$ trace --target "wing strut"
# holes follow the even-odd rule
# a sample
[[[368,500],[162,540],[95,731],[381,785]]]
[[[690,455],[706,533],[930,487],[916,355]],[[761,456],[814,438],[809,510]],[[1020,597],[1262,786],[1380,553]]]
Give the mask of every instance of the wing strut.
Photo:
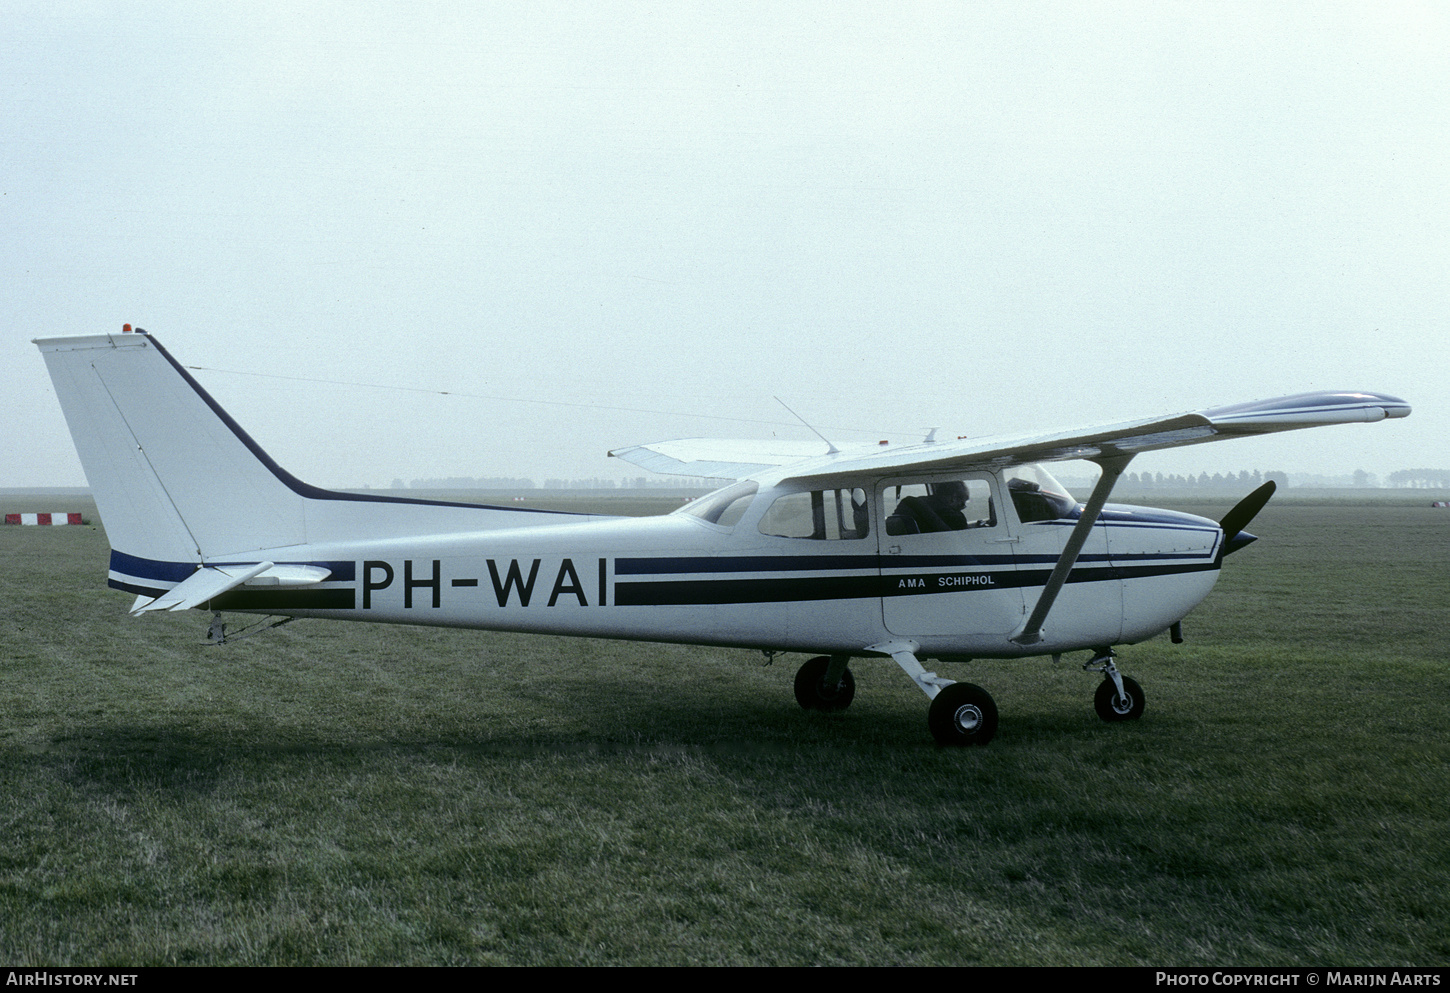
[[[1013,643],[1024,646],[1035,644],[1043,640],[1042,626],[1075,563],[1115,484],[1126,467],[1133,458],[1132,454],[1120,454],[1091,460],[1098,464],[1102,472],[1035,606],[1019,632],[1010,638]]]

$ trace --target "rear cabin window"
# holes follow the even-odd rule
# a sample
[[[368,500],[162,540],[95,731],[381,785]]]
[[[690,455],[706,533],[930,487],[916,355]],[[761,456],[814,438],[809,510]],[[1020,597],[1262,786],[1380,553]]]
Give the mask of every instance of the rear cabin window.
[[[759,526],[761,533],[772,536],[821,540],[860,539],[869,535],[869,521],[865,489],[856,488],[807,491],[785,494],[777,498],[762,517]]]
[[[692,516],[721,527],[732,527],[739,521],[752,501],[758,489],[758,484],[753,481],[744,481],[703,496],[673,512]]]

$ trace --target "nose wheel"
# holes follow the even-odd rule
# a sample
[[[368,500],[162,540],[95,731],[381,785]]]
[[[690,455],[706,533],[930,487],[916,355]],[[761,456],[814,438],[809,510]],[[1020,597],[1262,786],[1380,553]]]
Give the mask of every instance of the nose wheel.
[[[1131,677],[1121,676],[1122,688],[1121,693],[1111,679],[1104,679],[1099,685],[1094,697],[1094,707],[1099,717],[1104,721],[1113,722],[1139,719],[1143,714],[1145,703],[1141,686]]]
[[[1094,707],[1097,714],[1103,721],[1112,722],[1140,719],[1143,713],[1145,704],[1144,692],[1136,680],[1120,674],[1114,662],[1115,653],[1109,648],[1097,649],[1094,657],[1083,666],[1084,670],[1101,672],[1104,678],[1095,692]]]

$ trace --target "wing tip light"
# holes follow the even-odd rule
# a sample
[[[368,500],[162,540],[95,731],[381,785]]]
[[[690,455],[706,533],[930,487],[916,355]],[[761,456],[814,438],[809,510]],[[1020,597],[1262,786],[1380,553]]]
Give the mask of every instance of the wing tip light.
[[[1411,406],[1403,400],[1391,395],[1360,391],[1317,391],[1213,408],[1201,412],[1216,428],[1250,432],[1277,430],[1344,423],[1371,423],[1387,419],[1403,418],[1411,413]]]

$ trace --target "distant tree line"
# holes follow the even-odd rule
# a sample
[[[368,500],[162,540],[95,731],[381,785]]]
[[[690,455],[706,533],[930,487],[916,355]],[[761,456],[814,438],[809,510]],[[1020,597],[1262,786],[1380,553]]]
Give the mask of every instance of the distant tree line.
[[[1435,469],[1422,468],[1418,469],[1404,469],[1388,474],[1387,481],[1391,487],[1425,488],[1450,488],[1450,469]]]
[[[1271,479],[1281,487],[1289,486],[1289,474],[1279,471],[1264,472],[1243,470],[1237,473],[1186,475],[1155,473],[1126,473],[1119,485],[1141,489],[1243,490],[1256,487]],[[1361,469],[1346,475],[1327,475],[1307,473],[1296,473],[1292,482],[1299,487],[1348,488],[1378,488],[1382,483],[1377,475]],[[1383,485],[1398,488],[1450,489],[1450,469],[1404,469],[1388,474]],[[1064,477],[1062,481],[1070,487],[1091,487],[1093,479],[1074,480]]]
[[[468,477],[456,476],[444,478],[415,479],[406,484],[399,477],[393,480],[390,488],[397,489],[409,488],[437,490],[442,489],[495,489],[500,490],[533,489],[536,485],[532,479],[509,477]]]
[[[1120,485],[1142,489],[1238,490],[1256,487],[1269,480],[1273,480],[1281,487],[1288,486],[1288,476],[1285,472],[1274,471],[1263,473],[1256,469],[1252,472],[1244,470],[1237,473],[1216,473],[1212,475],[1204,472],[1196,476],[1144,472],[1140,473],[1132,472],[1125,474]]]

